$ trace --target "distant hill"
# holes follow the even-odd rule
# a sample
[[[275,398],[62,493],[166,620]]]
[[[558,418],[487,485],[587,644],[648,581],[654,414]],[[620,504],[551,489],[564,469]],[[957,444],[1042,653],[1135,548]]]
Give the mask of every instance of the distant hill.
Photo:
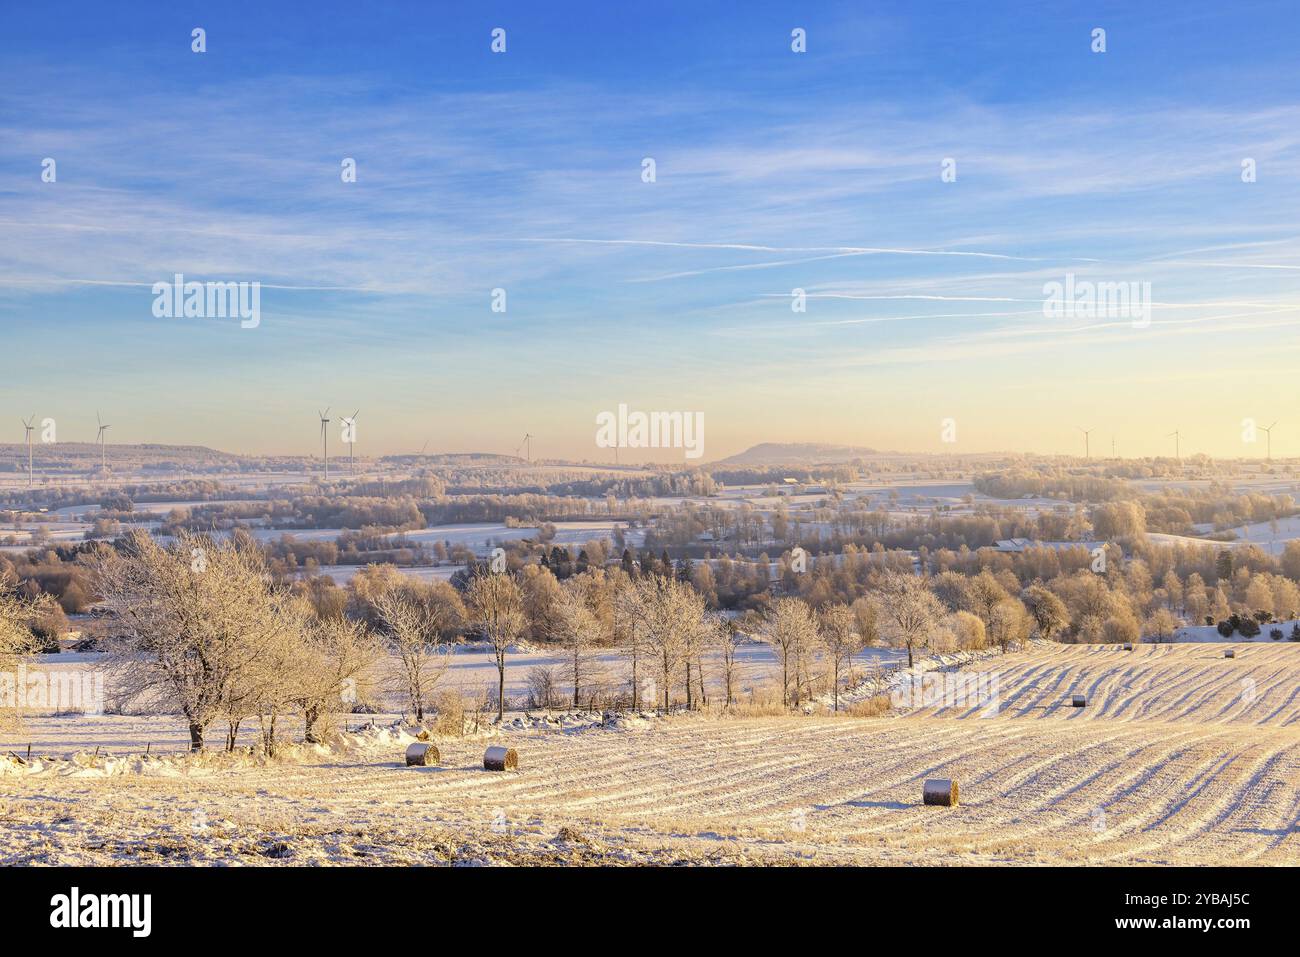
[[[527,464],[524,458],[505,454],[482,452],[466,452],[464,453],[430,453],[426,454],[416,453],[387,455],[380,458],[379,462],[403,465],[418,464],[432,466],[523,466]]]
[[[242,463],[250,461],[249,457],[225,452],[201,446],[154,444],[123,444],[108,442],[104,451],[110,467],[162,468],[237,467]],[[88,468],[98,465],[101,457],[101,447],[95,442],[60,442],[47,444],[37,441],[34,445],[34,457],[42,468],[56,470],[64,468]],[[26,444],[4,443],[0,445],[0,462],[19,462],[22,470],[26,470],[27,450]]]
[[[870,448],[820,443],[760,443],[743,452],[712,464],[716,465],[755,466],[832,464],[851,461],[855,459],[880,455],[878,451]]]

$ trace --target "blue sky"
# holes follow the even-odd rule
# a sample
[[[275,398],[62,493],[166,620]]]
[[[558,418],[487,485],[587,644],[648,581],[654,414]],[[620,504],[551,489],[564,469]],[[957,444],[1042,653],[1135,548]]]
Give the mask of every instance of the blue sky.
[[[762,441],[833,441],[917,451],[1079,450],[1078,424],[1128,454],[1169,453],[1165,433],[1181,428],[1185,451],[1259,455],[1240,441],[1242,419],[1280,420],[1274,453],[1300,455],[1300,414],[1287,434],[1300,314],[1300,80],[1294,68],[1298,18],[1288,3],[1196,4],[506,4],[302,4],[179,4],[12,6],[0,44],[0,317],[14,362],[0,387],[1,416],[53,415],[65,440],[92,438],[97,407],[122,441],[202,443],[235,451],[309,453],[317,442],[316,408],[361,409],[359,451],[510,450],[531,430],[539,454],[609,460],[593,443],[595,414],[618,407],[704,412],[708,460]],[[262,324],[153,317],[151,285],[179,271],[189,279],[262,282]],[[1152,324],[1045,319],[1043,285],[1072,273],[1082,280],[1151,282]],[[957,445],[940,444],[941,419],[957,419]],[[207,53],[190,52],[190,30],[207,30]],[[356,158],[357,183],[340,182],[342,158]],[[807,54],[790,51],[792,28],[807,30]],[[506,29],[507,53],[490,52],[492,28]],[[1107,30],[1105,54],[1090,52],[1092,28]],[[491,289],[507,290],[507,312],[490,311]],[[57,160],[57,182],[41,182],[42,158]],[[807,312],[791,312],[792,289],[808,291]],[[641,182],[642,158],[656,160],[657,182]],[[1256,160],[1258,181],[1242,183],[1242,159]],[[957,161],[956,182],[939,178],[945,157]]]

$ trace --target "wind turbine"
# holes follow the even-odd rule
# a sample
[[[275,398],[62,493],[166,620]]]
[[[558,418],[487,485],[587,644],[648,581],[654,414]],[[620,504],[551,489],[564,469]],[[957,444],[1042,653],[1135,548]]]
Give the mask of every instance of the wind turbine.
[[[1180,445],[1181,434],[1179,430],[1170,433],[1165,437],[1174,437],[1176,441],[1176,458],[1179,463],[1181,463]]]
[[[1267,461],[1271,463],[1271,431],[1277,423],[1276,419],[1269,427],[1260,427],[1260,431],[1266,432],[1267,448]]]
[[[106,462],[105,435],[107,431],[111,426],[103,423],[97,410],[97,417],[98,427],[97,440],[101,446],[101,470],[106,471]]]
[[[323,448],[324,474],[324,479],[328,481],[328,426],[330,419],[328,418],[329,406],[323,411],[318,413],[320,420],[320,432]]]
[[[355,430],[355,422],[360,410],[358,408],[349,418],[345,420],[349,427],[349,471],[354,473],[354,452]]]
[[[532,437],[531,433],[526,433],[520,445],[516,450],[516,457],[521,448],[527,448],[527,461],[531,462],[531,447],[530,443]]]
[[[422,447],[420,454],[421,458],[424,456],[430,441],[428,438]]]
[[[25,427],[25,440],[27,445],[29,456],[29,489],[34,486],[32,433],[34,428],[33,424],[35,414],[28,419],[22,420]]]
[[[1081,427],[1076,427],[1085,435],[1085,458],[1090,458],[1090,434],[1093,429],[1084,429]]]

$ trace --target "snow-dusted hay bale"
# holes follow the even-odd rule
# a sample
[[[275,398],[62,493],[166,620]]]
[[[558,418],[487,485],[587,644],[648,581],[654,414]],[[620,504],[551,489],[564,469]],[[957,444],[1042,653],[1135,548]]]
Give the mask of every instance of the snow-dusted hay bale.
[[[489,746],[485,752],[483,763],[485,770],[495,771],[518,770],[518,757],[515,749],[498,746]]]
[[[1131,652],[1135,649],[1132,643],[1123,643],[1122,650],[1126,652]]]
[[[956,807],[959,802],[959,789],[957,781],[952,779],[929,779],[924,782],[923,793],[923,801],[925,805]]]
[[[440,756],[438,749],[431,743],[418,742],[410,745],[406,752],[406,766],[435,766],[439,764]]]
[[[1080,708],[1086,706],[1087,701],[1085,695],[1072,695],[1072,707]]]
[[[1228,658],[1235,658],[1235,649],[1231,648],[1224,649],[1223,657]]]

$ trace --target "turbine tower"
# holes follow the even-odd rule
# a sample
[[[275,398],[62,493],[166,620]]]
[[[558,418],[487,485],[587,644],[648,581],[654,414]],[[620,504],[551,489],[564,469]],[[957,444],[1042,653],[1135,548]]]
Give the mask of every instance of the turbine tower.
[[[111,426],[103,423],[97,410],[97,417],[98,427],[97,440],[101,446],[101,470],[106,472],[106,451],[105,447],[106,433]]]
[[[1170,433],[1165,437],[1174,437],[1176,442],[1176,458],[1179,463],[1181,463],[1180,443],[1181,435],[1180,430],[1176,430]]]
[[[356,419],[359,413],[359,407],[349,418],[345,420],[349,426],[349,469],[350,473],[354,473],[354,457],[355,425]]]
[[[1260,427],[1260,431],[1265,432],[1267,444],[1267,461],[1271,463],[1271,431],[1277,425],[1277,419],[1269,427]]]
[[[516,457],[521,449],[527,449],[527,461],[531,462],[531,438],[533,437],[530,433],[526,433],[521,443],[521,446],[516,449]]]
[[[1084,429],[1081,427],[1076,427],[1085,435],[1085,458],[1090,458],[1090,434],[1093,429]]]
[[[33,460],[33,451],[32,436],[34,427],[32,423],[34,422],[35,414],[28,419],[22,420],[25,427],[25,441],[28,449],[29,465],[29,489],[33,487],[34,483]]]
[[[329,406],[325,410],[318,413],[320,420],[320,433],[323,450],[324,472],[324,479],[328,482],[328,426],[330,419],[328,418]]]

